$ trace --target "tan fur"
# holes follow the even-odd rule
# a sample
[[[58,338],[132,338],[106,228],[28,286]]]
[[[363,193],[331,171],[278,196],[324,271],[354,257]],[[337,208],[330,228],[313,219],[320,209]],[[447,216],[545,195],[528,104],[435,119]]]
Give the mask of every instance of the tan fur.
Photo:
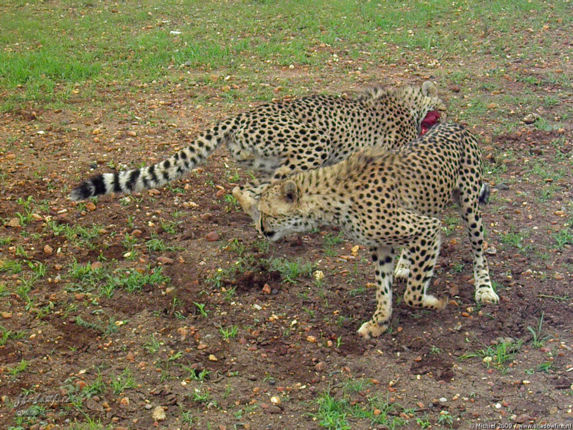
[[[475,138],[461,126],[453,124],[440,124],[409,145],[397,150],[374,148],[366,149],[335,165],[296,175],[272,185],[262,193],[258,208],[259,212],[258,225],[261,232],[272,240],[277,240],[287,234],[307,231],[325,225],[337,226],[352,239],[371,248],[373,259],[376,263],[377,308],[371,320],[363,324],[358,332],[365,338],[378,336],[387,328],[391,315],[392,287],[396,250],[404,248],[398,266],[399,275],[408,279],[404,300],[410,306],[440,309],[446,305],[444,301],[426,293],[439,251],[441,223],[437,217],[454,196],[459,196],[460,212],[467,227],[474,258],[475,297],[478,302],[495,303],[499,298],[492,288],[486,261],[482,251],[483,239],[483,227],[478,205],[482,186],[480,153]]]

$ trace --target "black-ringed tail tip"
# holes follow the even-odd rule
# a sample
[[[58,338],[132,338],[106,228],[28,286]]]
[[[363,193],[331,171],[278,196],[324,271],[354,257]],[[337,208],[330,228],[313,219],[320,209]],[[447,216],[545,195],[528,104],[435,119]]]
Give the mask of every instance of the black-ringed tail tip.
[[[157,188],[177,179],[196,167],[200,163],[204,161],[212,152],[228,135],[229,121],[222,123],[203,133],[189,146],[181,150],[166,160],[150,166],[141,168],[110,173],[98,174],[83,182],[70,192],[70,199],[76,201],[87,199],[91,197],[113,193],[133,193],[148,189]]]

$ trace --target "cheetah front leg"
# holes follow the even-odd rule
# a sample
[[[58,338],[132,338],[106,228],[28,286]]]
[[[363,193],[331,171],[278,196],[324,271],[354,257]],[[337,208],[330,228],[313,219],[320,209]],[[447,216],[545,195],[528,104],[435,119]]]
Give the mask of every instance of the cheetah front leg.
[[[263,191],[269,184],[267,183],[263,183],[259,185],[254,187],[244,185],[246,186],[237,186],[233,189],[232,193],[235,198],[238,202],[242,208],[244,212],[248,214],[255,222],[258,218],[258,203],[260,196]]]
[[[405,303],[413,307],[419,307],[433,309],[443,309],[447,302],[443,299],[439,299],[434,296],[427,293],[427,289],[431,281],[439,252],[440,244],[440,221],[434,218],[424,217],[419,217],[420,234],[409,243],[407,249],[408,260],[410,264],[406,290],[404,296]]]
[[[372,258],[376,265],[376,293],[377,307],[371,319],[363,324],[357,332],[366,339],[378,336],[387,330],[392,313],[392,283],[395,255],[395,251],[392,247],[384,246],[372,249]]]

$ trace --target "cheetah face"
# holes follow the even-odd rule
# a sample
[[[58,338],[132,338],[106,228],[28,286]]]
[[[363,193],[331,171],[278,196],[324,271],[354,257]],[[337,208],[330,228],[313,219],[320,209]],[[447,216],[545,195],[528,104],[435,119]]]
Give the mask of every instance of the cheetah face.
[[[305,232],[313,229],[316,225],[316,221],[311,217],[304,213],[304,205],[301,204],[300,193],[295,182],[291,180],[285,180],[272,185],[264,191],[259,202],[258,210],[259,214],[257,225],[258,231],[271,241],[276,241],[288,234],[299,232]]]
[[[437,87],[430,81],[425,81],[422,86],[421,91],[422,96],[420,102],[423,111],[427,112],[421,122],[422,132],[430,128],[438,122],[438,121],[445,122],[446,118],[446,105],[439,97]]]

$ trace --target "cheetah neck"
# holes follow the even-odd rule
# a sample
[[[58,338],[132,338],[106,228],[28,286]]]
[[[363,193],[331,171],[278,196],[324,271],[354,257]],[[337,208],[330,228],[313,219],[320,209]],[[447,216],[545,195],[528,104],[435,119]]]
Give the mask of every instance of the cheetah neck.
[[[295,181],[299,193],[297,207],[298,216],[304,219],[308,227],[315,228],[328,225],[338,227],[353,239],[366,243],[370,240],[364,236],[357,227],[362,220],[362,195],[370,186],[372,175],[379,175],[383,172],[389,172],[385,175],[384,188],[393,187],[398,179],[403,153],[372,147],[354,154],[346,160],[334,165],[301,173],[290,178]]]
[[[357,177],[356,170],[352,172],[355,156],[352,159],[330,166],[297,174],[293,179],[297,185],[299,192],[299,210],[307,219],[312,220],[315,227],[326,226],[324,225],[343,227],[345,217],[352,204],[352,197],[356,191]]]
[[[422,121],[430,109],[430,107],[427,102],[427,98],[421,94],[420,89],[409,87],[401,89],[401,98],[409,110],[411,117],[415,119],[416,124],[420,127]]]

